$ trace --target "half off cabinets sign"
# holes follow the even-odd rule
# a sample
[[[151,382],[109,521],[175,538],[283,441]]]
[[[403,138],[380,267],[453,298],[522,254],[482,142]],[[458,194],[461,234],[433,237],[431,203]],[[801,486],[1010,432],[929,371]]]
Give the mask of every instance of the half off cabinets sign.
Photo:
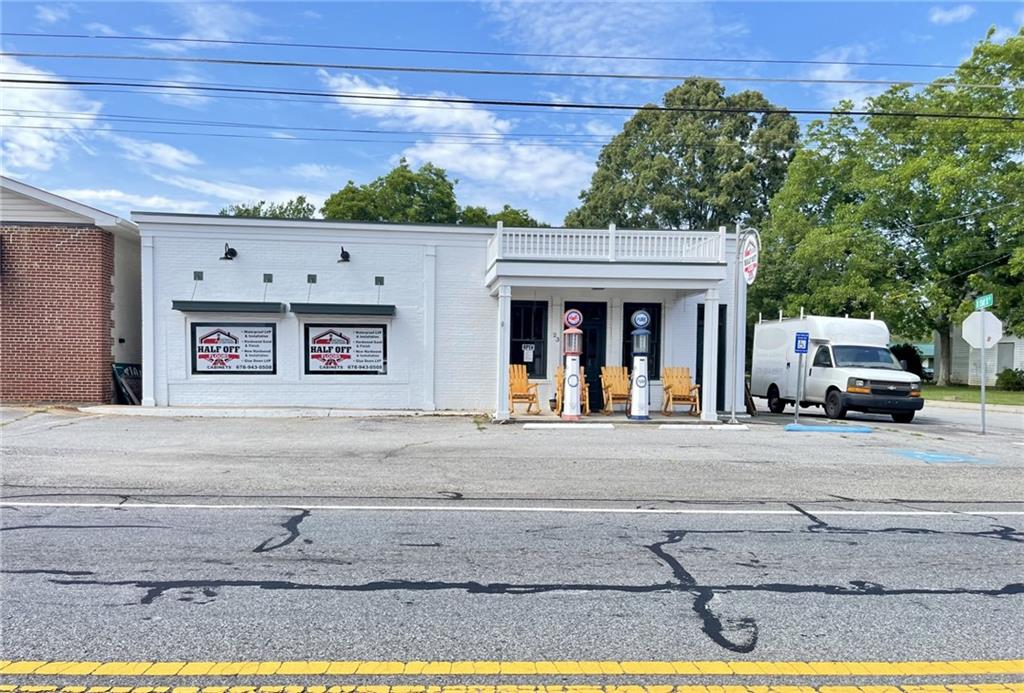
[[[272,323],[191,323],[192,347],[192,374],[222,373],[239,374],[276,374],[276,325]]]
[[[305,373],[318,375],[325,374],[360,374],[381,375],[386,374],[387,364],[386,337],[386,325],[319,324],[305,324]]]

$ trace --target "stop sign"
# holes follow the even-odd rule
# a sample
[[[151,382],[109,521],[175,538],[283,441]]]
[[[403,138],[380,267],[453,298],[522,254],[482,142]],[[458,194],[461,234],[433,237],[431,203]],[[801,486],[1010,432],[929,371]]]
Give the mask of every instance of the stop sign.
[[[991,313],[986,311],[975,311],[968,316],[962,324],[962,337],[972,348],[989,348],[1003,338],[1002,322]],[[984,325],[984,343],[982,339],[982,329]]]

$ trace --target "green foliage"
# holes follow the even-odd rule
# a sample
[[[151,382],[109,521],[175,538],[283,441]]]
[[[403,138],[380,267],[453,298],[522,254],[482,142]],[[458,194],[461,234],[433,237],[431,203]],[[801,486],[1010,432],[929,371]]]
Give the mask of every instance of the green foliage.
[[[321,210],[325,219],[352,221],[404,223],[456,223],[459,214],[454,189],[455,182],[449,180],[445,170],[427,162],[414,172],[403,158],[399,165],[388,173],[367,184],[360,186],[351,181],[342,189],[328,197]]]
[[[776,108],[760,92],[746,91],[729,95],[718,81],[691,77],[665,94],[662,101],[666,107],[693,107],[737,109],[733,112],[681,112],[644,108],[637,112],[602,150],[589,188],[580,194],[582,204],[567,215],[565,224],[574,227],[604,227],[611,223],[630,228],[714,228],[744,219],[753,224],[761,224],[770,200],[782,184],[800,132],[795,119],[786,113],[752,114],[747,108]]]
[[[865,315],[872,310],[898,334],[920,334],[935,329],[948,340],[949,327],[970,312],[974,295],[994,292],[999,315],[1011,332],[1024,335],[1024,127],[1020,123],[979,120],[872,116],[859,123],[841,114],[809,126],[803,149],[794,158],[787,181],[770,203],[770,222],[763,226],[763,271],[751,294],[750,311],[772,314],[780,307],[792,315],[802,306],[812,313]],[[1018,115],[1024,112],[1024,32],[1000,45],[987,39],[976,46],[972,55],[952,74],[917,92],[900,85],[869,101],[872,110],[957,114]],[[999,90],[976,85],[999,85]]]
[[[530,215],[527,210],[514,208],[506,203],[501,210],[495,213],[489,213],[484,206],[469,206],[460,208],[458,224],[482,226],[495,226],[500,220],[505,227],[531,227],[548,226],[539,222]]]
[[[1014,391],[1024,391],[1024,369],[1014,369],[1006,368],[997,376],[996,387],[1003,390]]]
[[[307,200],[305,196],[301,195],[294,199],[281,203],[268,202],[261,200],[255,203],[242,203],[230,205],[220,210],[219,214],[224,216],[255,217],[290,219],[312,219],[315,212],[315,206]]]

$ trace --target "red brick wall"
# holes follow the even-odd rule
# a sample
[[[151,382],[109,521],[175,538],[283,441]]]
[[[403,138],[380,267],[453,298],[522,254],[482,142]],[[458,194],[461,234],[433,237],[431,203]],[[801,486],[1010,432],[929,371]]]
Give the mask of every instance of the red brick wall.
[[[114,239],[108,231],[89,226],[29,225],[5,223],[0,227],[2,258],[0,262],[0,401],[5,403],[24,402],[109,402],[112,394],[111,360],[112,344],[112,277],[114,269]]]

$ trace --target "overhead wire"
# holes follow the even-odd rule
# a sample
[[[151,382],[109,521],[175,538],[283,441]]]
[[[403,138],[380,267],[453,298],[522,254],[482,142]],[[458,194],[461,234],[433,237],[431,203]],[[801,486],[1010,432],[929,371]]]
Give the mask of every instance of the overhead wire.
[[[404,54],[428,54],[475,56],[620,61],[749,64],[784,65],[810,65],[921,68],[926,69],[956,69],[958,65],[880,61],[865,61],[810,59],[790,59],[668,56],[543,52],[526,52],[456,49],[399,47],[340,44],[183,37],[26,32],[0,32],[0,36],[121,41],[141,41],[153,43],[187,43],[203,45],[220,45],[307,48],[370,52],[384,52]]]
[[[762,107],[687,106],[643,105],[612,103],[591,103],[520,100],[512,99],[424,95],[386,94],[358,92],[336,92],[316,90],[290,90],[274,88],[251,88],[190,85],[99,80],[47,79],[14,79],[0,76],[0,83],[21,84],[48,84],[66,86],[115,86],[148,89],[156,88],[183,91],[222,93],[243,93],[298,96],[322,96],[361,101],[449,103],[491,106],[517,106],[559,109],[586,109],[620,111],[635,111],[640,110],[712,114],[735,113],[757,113],[765,115],[840,115],[979,120],[1003,122],[1024,122],[1024,115],[959,113],[953,112],[897,111],[873,109],[825,109]]]
[[[927,86],[932,85],[965,88],[1003,90],[1005,86],[1000,84],[944,82],[940,80],[928,81],[851,78],[776,77],[711,75],[666,75],[608,72],[577,72],[445,67],[401,65],[377,65],[277,60],[181,56],[121,55],[107,54],[61,53],[30,51],[5,51],[0,56],[68,60],[89,60],[223,65],[238,67],[266,67],[341,70],[355,72],[376,72],[473,76],[489,76],[620,80],[637,81],[683,81],[690,78],[699,78],[727,82],[778,83],[787,84],[842,84],[888,86],[898,85]]]

